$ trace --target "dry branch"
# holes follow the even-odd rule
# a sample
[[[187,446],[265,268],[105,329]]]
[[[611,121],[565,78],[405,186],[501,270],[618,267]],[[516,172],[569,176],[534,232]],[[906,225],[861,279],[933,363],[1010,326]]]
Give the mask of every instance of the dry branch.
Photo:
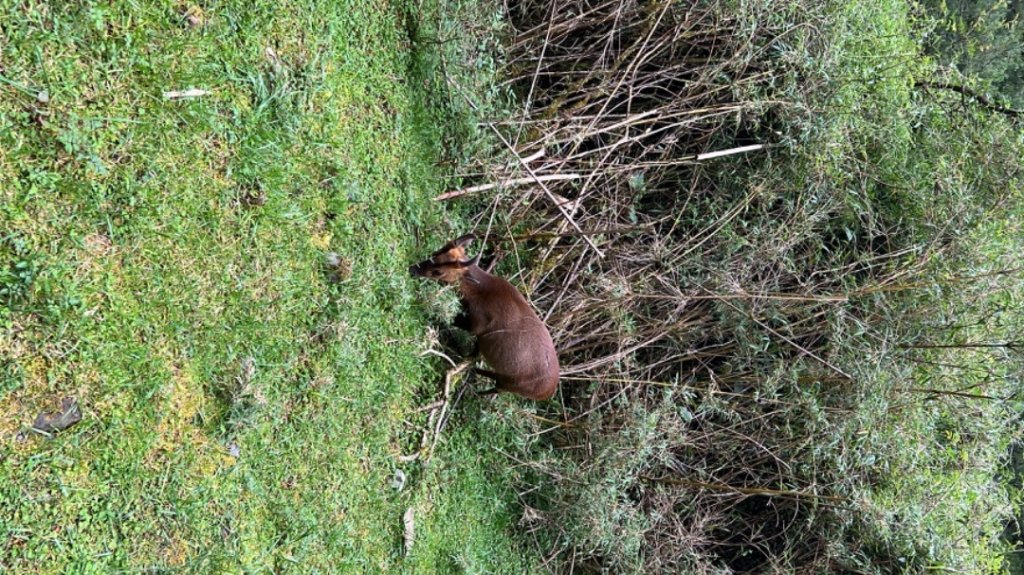
[[[443,201],[454,198],[496,189],[504,189],[539,182],[576,180],[582,177],[578,174],[550,174],[533,178],[523,178],[507,179],[500,182],[476,185],[465,188],[444,193],[433,198],[436,201]],[[526,162],[529,160],[525,159],[522,161]]]

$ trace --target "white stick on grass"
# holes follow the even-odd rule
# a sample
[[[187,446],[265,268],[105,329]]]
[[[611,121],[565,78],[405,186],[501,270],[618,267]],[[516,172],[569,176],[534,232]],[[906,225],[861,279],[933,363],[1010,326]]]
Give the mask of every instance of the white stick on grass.
[[[191,88],[180,91],[166,91],[162,94],[165,99],[172,100],[192,98],[195,98],[211,94],[208,90]]]

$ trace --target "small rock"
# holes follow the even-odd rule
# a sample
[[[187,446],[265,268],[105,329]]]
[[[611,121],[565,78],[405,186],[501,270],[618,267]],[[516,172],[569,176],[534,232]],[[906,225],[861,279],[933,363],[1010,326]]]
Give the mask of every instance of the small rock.
[[[337,282],[344,281],[350,278],[352,274],[352,264],[349,259],[341,256],[335,252],[328,252],[324,254],[324,265],[331,273],[331,280]]]
[[[50,101],[50,97],[47,91],[44,90],[37,93],[37,100],[39,103],[46,104]]]
[[[406,483],[406,476],[404,472],[400,469],[396,469],[394,476],[391,483],[392,488],[397,491],[402,491]]]
[[[76,400],[72,397],[66,397],[61,400],[60,408],[58,411],[41,413],[36,419],[32,426],[36,430],[46,433],[52,433],[62,431],[81,421],[82,416]]]
[[[235,442],[231,442],[228,446],[228,452],[230,456],[237,458],[240,456],[241,452],[240,448]]]
[[[201,7],[195,5],[191,5],[184,10],[184,14],[185,24],[190,28],[197,28],[203,25],[205,20],[205,14]]]

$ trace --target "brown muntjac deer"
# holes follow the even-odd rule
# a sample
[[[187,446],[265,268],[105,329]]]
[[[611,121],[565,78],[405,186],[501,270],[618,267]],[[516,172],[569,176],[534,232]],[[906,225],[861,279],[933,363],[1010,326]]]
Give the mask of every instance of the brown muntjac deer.
[[[473,234],[466,234],[444,245],[429,258],[409,268],[410,275],[459,286],[462,312],[456,319],[455,325],[468,330],[477,337],[479,350],[493,371],[477,369],[477,373],[495,380],[495,387],[482,393],[511,392],[533,400],[546,400],[553,396],[558,385],[559,375],[558,359],[550,333],[536,313],[520,292],[505,279],[492,275],[478,266],[480,255],[471,260],[466,258],[465,246],[477,237]]]

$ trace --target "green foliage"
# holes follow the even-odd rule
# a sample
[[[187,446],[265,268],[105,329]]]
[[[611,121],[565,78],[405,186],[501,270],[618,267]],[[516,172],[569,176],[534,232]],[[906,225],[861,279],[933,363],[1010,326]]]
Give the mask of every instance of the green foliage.
[[[448,88],[442,70],[427,65],[440,50],[463,50],[471,35],[448,36],[443,45],[419,42],[410,35],[409,20],[425,31],[455,28],[437,4],[318,1],[182,3],[0,2],[0,486],[0,571],[13,573],[220,572],[530,572],[532,558],[507,537],[515,492],[489,475],[496,449],[512,441],[505,426],[464,420],[438,448],[430,468],[397,459],[418,447],[428,414],[416,408],[435,399],[440,361],[424,352],[431,343],[426,315],[406,267],[451,232],[459,214],[442,214],[430,198],[441,192],[447,169],[437,163],[471,145],[462,108],[444,106]],[[82,422],[51,438],[29,430],[33,420],[68,395],[78,399]],[[402,515],[416,508],[417,541],[407,558],[402,544]],[[479,73],[456,60],[447,70],[452,79]],[[389,486],[398,469],[411,479],[401,492]],[[165,92],[203,89],[206,94],[175,99]],[[472,13],[474,3],[452,3],[459,15]],[[328,252],[347,267],[325,270]]]
[[[1024,6],[1019,0],[923,0],[924,15],[932,21],[924,38],[924,45],[940,64],[956,69],[961,76],[979,82],[986,90],[990,89],[1006,98],[1017,107],[1024,106],[1024,55],[1020,48],[1024,40],[1024,30],[1021,26],[1021,18]]]
[[[960,572],[992,572],[1000,569],[1000,530],[1009,510],[1008,493],[999,480],[1002,461],[1019,432],[1012,424],[1020,404],[1010,401],[1019,389],[1022,363],[1019,354],[999,344],[1016,341],[1020,320],[1005,313],[1024,290],[1010,254],[1019,253],[1024,184],[1017,166],[1024,141],[1017,126],[981,107],[957,108],[948,95],[927,93],[913,87],[916,80],[929,78],[928,60],[918,57],[911,17],[881,9],[875,16],[847,10],[836,29],[833,62],[819,73],[850,79],[834,89],[808,94],[811,107],[823,110],[821,117],[795,126],[801,138],[787,162],[745,175],[784,195],[806,193],[828,221],[807,238],[812,255],[845,274],[840,280],[853,304],[838,321],[855,323],[835,333],[826,348],[840,365],[850,366],[864,404],[851,422],[836,417],[825,431],[850,450],[838,464],[862,478],[847,485],[866,508],[848,528],[865,547],[846,558],[861,569],[880,568],[886,558],[896,560],[908,571],[942,568]],[[977,342],[991,342],[992,348],[971,347]],[[861,359],[867,354],[875,356],[869,367]],[[822,392],[825,404],[836,401]],[[869,433],[870,443],[857,437]]]
[[[25,251],[24,242],[16,238],[8,238],[3,245],[4,250],[1,262],[5,264],[4,269],[0,270],[0,297],[8,309],[13,308],[15,304],[22,300],[28,295],[33,282],[38,273],[38,263]]]
[[[553,161],[533,167],[538,175],[582,174],[579,180],[549,183],[553,192],[573,201],[573,224],[595,232],[592,247],[525,190],[506,220],[533,224],[532,237],[557,229],[531,275],[533,299],[551,320],[562,355],[564,408],[542,422],[520,421],[524,435],[545,438],[514,458],[533,461],[537,474],[522,479],[541,532],[537,547],[565,571],[673,573],[924,572],[996,573],[1007,546],[1000,538],[1018,491],[1003,478],[1009,447],[1020,440],[1021,320],[1016,310],[1024,291],[1019,265],[1024,209],[1024,137],[1009,117],[951,90],[929,88],[947,73],[921,50],[931,25],[903,1],[882,2],[712,2],[660,5],[660,10],[569,2],[519,2],[512,14],[518,33],[509,68],[520,94],[533,93],[523,121],[512,126],[531,136],[519,149],[545,149]],[[694,156],[761,143],[766,149],[696,162]]]

